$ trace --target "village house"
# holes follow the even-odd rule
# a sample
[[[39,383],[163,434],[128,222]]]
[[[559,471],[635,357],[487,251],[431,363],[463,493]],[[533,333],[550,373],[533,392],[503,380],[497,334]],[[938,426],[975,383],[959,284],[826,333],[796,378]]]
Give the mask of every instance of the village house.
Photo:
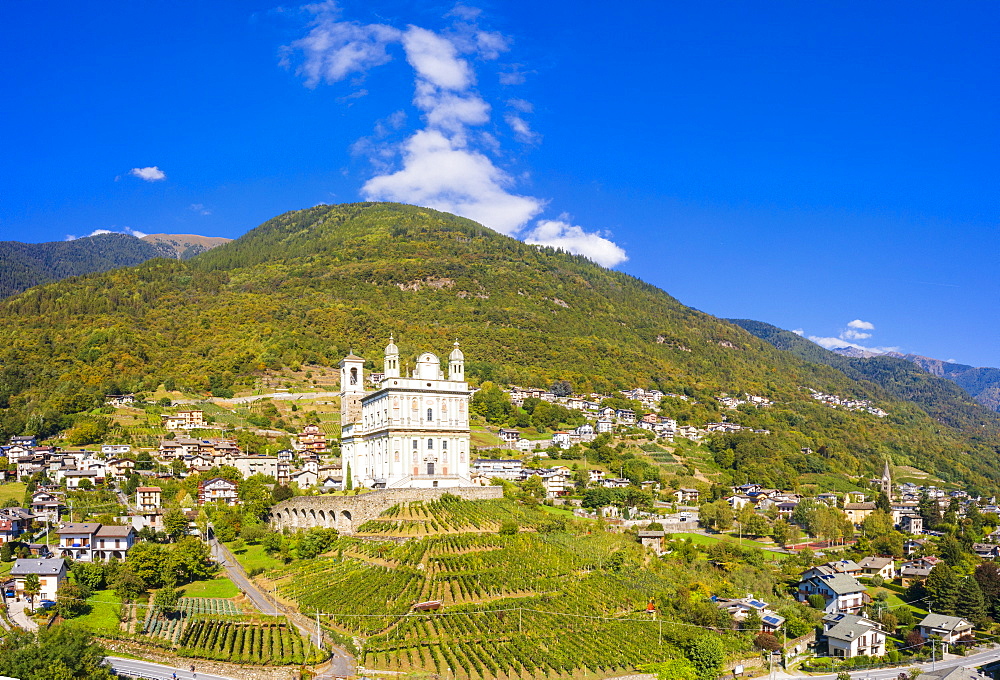
[[[663,546],[663,541],[665,532],[661,531],[647,531],[638,531],[636,537],[637,541],[642,545],[654,551],[658,556],[662,555],[664,551]]]
[[[190,411],[180,411],[174,415],[166,414],[161,415],[162,425],[165,429],[172,430],[182,429],[187,430],[205,427],[204,412],[200,410],[192,410]]]
[[[672,494],[678,504],[697,504],[701,493],[696,489],[686,488],[682,488],[672,493]]]
[[[844,513],[852,523],[858,526],[871,514],[875,511],[876,507],[875,503],[869,502],[863,503],[846,503],[844,506]]]
[[[111,559],[124,560],[129,549],[134,545],[136,537],[135,530],[130,526],[103,525],[95,522],[83,522],[79,523],[67,523],[56,532],[59,538],[58,552],[61,557],[86,562]]]
[[[232,459],[231,465],[240,471],[244,479],[257,474],[278,478],[278,460],[276,456],[239,456]]]
[[[859,564],[864,575],[869,577],[877,575],[887,581],[891,580],[895,578],[895,569],[893,557],[885,557],[871,556],[863,559]]]
[[[596,423],[595,430],[598,434],[609,433],[613,432],[614,428],[614,424],[613,420],[603,418],[599,418]]]
[[[124,395],[105,395],[105,404],[109,406],[118,407],[134,404],[136,400],[135,396],[132,394],[126,394]]]
[[[732,599],[713,599],[717,607],[730,614],[734,622],[743,623],[751,613],[756,613],[761,621],[761,628],[762,632],[775,633],[783,624],[785,619],[769,608],[767,603],[751,597]]]
[[[800,602],[808,602],[808,596],[816,594],[821,595],[824,599],[824,611],[831,613],[858,613],[869,598],[866,593],[866,588],[853,577],[846,574],[836,573],[832,574],[819,574],[811,576],[804,576],[798,585],[797,598]]]
[[[297,435],[297,445],[295,448],[299,451],[309,451],[315,453],[325,453],[328,449],[327,438],[320,428],[317,424],[309,424],[304,427],[302,432]]]
[[[552,440],[553,445],[557,446],[563,449],[569,449],[572,445],[572,439],[568,431],[557,431],[553,433]]]
[[[10,571],[10,575],[15,582],[15,597],[24,598],[25,581],[28,576],[33,574],[38,576],[41,588],[36,601],[45,600],[57,601],[59,588],[67,581],[67,571],[65,559],[52,558],[54,559],[17,559]]]
[[[605,478],[606,474],[603,470],[592,469],[588,471],[588,483],[596,483],[601,481]]]
[[[203,505],[210,502],[215,502],[230,506],[234,506],[239,504],[238,490],[238,485],[234,482],[219,477],[199,483],[198,492],[198,504]]]
[[[932,566],[920,560],[903,563],[899,571],[899,576],[900,582],[903,587],[908,587],[918,581],[924,581],[929,576]]]
[[[903,532],[916,535],[918,534],[922,534],[924,530],[923,523],[923,519],[920,515],[910,514],[906,514],[901,517],[899,523],[900,530]]]
[[[917,625],[916,629],[925,640],[935,636],[947,644],[956,642],[966,636],[972,635],[974,626],[971,622],[961,617],[948,616],[931,612],[927,614]],[[944,650],[947,651],[947,645]]]
[[[296,484],[299,489],[305,489],[313,487],[317,484],[319,477],[316,471],[303,469],[290,474],[290,482]]]
[[[514,459],[478,459],[473,462],[472,466],[473,472],[491,479],[498,478],[513,481],[522,479],[522,472],[524,468],[522,461]]]
[[[135,470],[135,461],[127,458],[114,458],[107,461],[106,466],[106,476],[116,480],[123,480],[128,478]]]
[[[136,508],[141,513],[160,510],[162,506],[161,501],[161,497],[162,491],[160,487],[152,486],[147,487],[138,487],[136,490]]]
[[[1000,546],[992,543],[973,543],[972,549],[979,558],[986,560],[995,560],[1000,552]]]
[[[65,494],[48,491],[37,491],[32,495],[31,510],[40,521],[57,522],[61,511],[65,508]]]
[[[885,645],[886,635],[877,623],[864,617],[842,613],[830,613],[823,618],[823,637],[826,641],[829,655],[836,658],[851,658],[859,656],[882,656],[886,651]]]
[[[103,482],[103,476],[99,471],[93,470],[68,470],[63,473],[67,489],[73,490],[81,488],[81,483],[85,480],[90,482],[91,487],[96,486],[99,482]]]

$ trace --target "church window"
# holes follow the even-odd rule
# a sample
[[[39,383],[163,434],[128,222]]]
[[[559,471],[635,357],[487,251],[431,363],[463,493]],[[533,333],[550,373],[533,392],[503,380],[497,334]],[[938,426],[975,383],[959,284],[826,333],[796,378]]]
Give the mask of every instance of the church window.
[[[442,440],[442,450],[444,450],[446,451],[448,447],[447,444],[448,444],[447,440]]]
[[[356,385],[358,381],[358,373],[357,368],[352,367],[350,371],[350,385]]]
[[[411,409],[414,411],[417,411],[419,407],[418,403],[418,399],[414,398],[412,401]]]
[[[414,439],[412,443],[412,448],[415,450],[419,449],[418,448],[418,440]]]
[[[427,421],[429,421],[433,420],[433,409],[428,407],[427,412]]]
[[[428,439],[427,442],[427,449],[429,450],[433,450],[433,439]]]

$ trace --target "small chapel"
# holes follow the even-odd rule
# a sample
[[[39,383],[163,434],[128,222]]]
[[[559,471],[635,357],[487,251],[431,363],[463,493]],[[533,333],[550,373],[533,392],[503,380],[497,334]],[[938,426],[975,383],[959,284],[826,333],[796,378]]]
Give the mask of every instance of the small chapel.
[[[418,357],[414,369],[403,377],[398,348],[392,336],[384,352],[383,377],[375,391],[365,391],[364,359],[351,353],[340,362],[342,439],[341,445],[345,484],[349,478],[354,488],[440,488],[474,486],[470,474],[469,388],[464,376],[464,355],[457,340],[449,356],[447,378],[442,369],[440,358],[432,352],[424,352]]]

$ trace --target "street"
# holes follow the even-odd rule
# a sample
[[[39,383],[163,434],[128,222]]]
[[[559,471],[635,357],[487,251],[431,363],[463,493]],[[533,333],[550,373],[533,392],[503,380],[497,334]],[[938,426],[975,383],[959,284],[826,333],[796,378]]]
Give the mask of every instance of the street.
[[[151,680],[197,680],[233,680],[229,677],[202,673],[198,672],[196,661],[194,674],[190,670],[190,665],[184,668],[180,668],[144,661],[108,656],[106,660],[116,674],[150,679]]]
[[[951,658],[933,663],[919,664],[894,668],[851,672],[851,678],[857,680],[896,680],[901,672],[905,672],[914,667],[925,673],[929,672],[933,669],[937,671],[959,667],[976,667],[1000,660],[1000,647],[968,656]],[[783,680],[836,680],[836,673],[823,675],[796,675],[784,673],[776,673],[774,677]]]

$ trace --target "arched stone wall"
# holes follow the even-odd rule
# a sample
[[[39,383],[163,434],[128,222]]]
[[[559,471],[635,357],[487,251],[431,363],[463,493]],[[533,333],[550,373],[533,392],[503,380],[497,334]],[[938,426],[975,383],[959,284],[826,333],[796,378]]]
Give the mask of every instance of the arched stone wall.
[[[468,487],[429,489],[384,489],[354,496],[342,496],[324,495],[296,497],[283,501],[271,508],[269,519],[272,528],[279,530],[288,529],[292,530],[316,527],[335,528],[343,534],[352,534],[364,523],[379,516],[382,512],[398,503],[435,500],[446,492],[470,500],[497,499],[503,496],[502,486]]]

